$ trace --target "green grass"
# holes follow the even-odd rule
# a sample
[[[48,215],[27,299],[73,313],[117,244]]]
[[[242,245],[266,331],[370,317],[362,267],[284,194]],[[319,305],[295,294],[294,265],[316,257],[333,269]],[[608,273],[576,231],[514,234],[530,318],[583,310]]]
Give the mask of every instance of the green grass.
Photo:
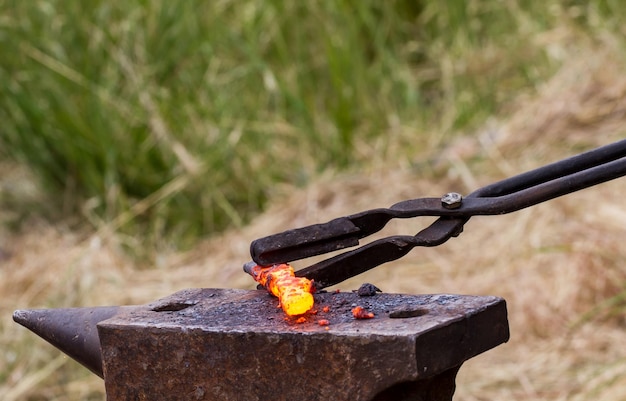
[[[439,141],[457,132],[469,131],[503,108],[521,91],[530,90],[558,67],[558,63],[535,38],[562,23],[580,25],[582,29],[623,30],[618,17],[626,11],[621,2],[527,1],[313,1],[309,2],[257,1],[151,1],[142,2],[80,1],[0,1],[0,156],[28,164],[46,192],[44,213],[53,218],[77,217],[95,225],[112,224],[114,228],[145,239],[145,244],[163,242],[185,245],[200,237],[243,223],[263,208],[273,188],[280,183],[303,185],[314,175],[326,169],[358,168],[377,152],[396,158],[415,156],[425,139]],[[397,125],[411,128],[398,135],[389,135]]]

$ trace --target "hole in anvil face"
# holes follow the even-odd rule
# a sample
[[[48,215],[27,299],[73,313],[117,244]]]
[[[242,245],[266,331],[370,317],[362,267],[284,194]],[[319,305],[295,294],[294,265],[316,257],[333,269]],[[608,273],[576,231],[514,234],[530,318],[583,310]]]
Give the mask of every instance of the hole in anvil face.
[[[198,302],[194,301],[184,301],[180,302],[174,302],[156,306],[156,307],[152,308],[152,311],[157,312],[175,311],[179,311],[195,305]]]
[[[428,309],[418,307],[408,306],[403,306],[389,312],[389,318],[408,318],[422,316],[428,313]]]

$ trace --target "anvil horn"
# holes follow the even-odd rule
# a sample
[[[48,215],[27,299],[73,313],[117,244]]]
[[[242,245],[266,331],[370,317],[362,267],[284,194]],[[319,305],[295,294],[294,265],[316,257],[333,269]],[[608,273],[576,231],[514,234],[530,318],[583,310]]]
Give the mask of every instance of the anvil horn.
[[[18,310],[14,312],[13,317],[14,321],[27,328],[84,366],[103,379],[103,368],[101,347],[97,329],[97,324],[116,315],[122,307],[118,306],[106,306],[104,307],[68,308],[60,309],[46,309]]]

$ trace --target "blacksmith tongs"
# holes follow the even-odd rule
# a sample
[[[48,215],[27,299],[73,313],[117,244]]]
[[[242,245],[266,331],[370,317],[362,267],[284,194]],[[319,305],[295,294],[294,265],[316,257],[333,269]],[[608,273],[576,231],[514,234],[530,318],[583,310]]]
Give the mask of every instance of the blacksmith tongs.
[[[296,272],[297,276],[313,279],[317,289],[336,284],[384,263],[400,258],[416,246],[436,246],[461,233],[466,222],[474,215],[496,215],[509,213],[626,175],[626,139],[598,148],[495,183],[479,189],[464,197],[457,193],[449,193],[440,198],[424,198],[402,201],[388,208],[374,209],[335,219],[328,222],[290,230],[252,241],[251,254],[253,261],[262,266],[289,262],[334,251],[359,244],[359,240],[380,230],[393,218],[409,218],[421,216],[439,216],[435,222],[414,236],[404,235],[386,237],[314,264]]]

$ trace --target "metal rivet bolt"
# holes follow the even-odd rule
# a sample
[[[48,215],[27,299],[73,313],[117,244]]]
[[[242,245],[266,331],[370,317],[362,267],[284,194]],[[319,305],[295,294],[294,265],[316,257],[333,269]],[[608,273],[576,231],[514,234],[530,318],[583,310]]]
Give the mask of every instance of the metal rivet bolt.
[[[441,201],[443,207],[447,209],[455,209],[460,207],[462,203],[463,197],[461,194],[454,192],[450,192],[442,196]]]

